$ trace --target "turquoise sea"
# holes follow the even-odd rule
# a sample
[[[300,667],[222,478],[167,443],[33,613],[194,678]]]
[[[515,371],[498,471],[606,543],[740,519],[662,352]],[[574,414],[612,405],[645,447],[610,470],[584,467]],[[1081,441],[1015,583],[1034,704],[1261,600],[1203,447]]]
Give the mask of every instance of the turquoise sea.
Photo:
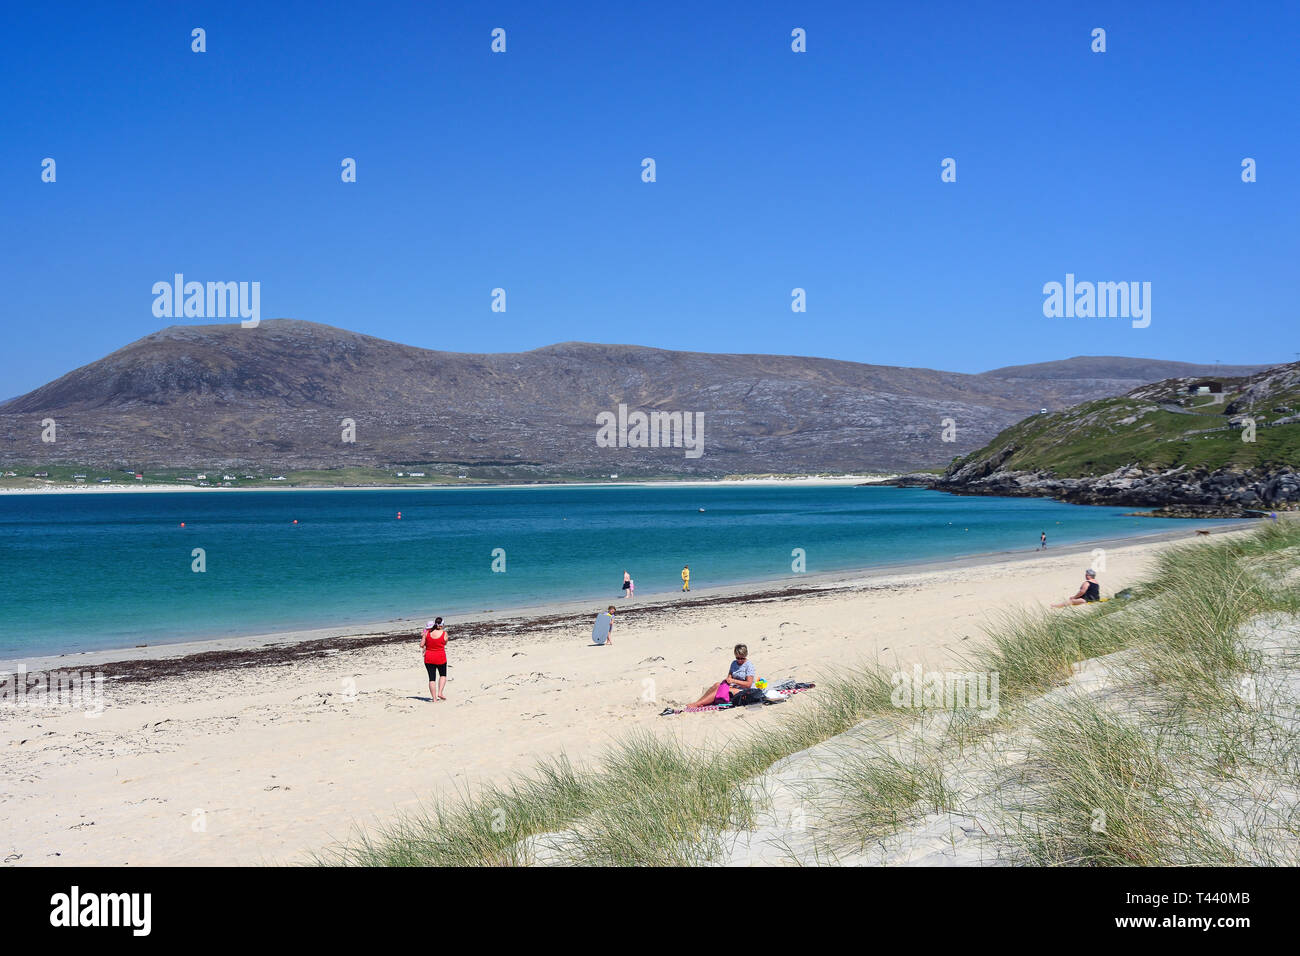
[[[693,587],[761,580],[795,581],[792,551],[803,548],[809,573],[938,559],[979,552],[1034,549],[1043,530],[1053,545],[1190,527],[1186,521],[1125,517],[1125,508],[1073,506],[1046,500],[954,496],[918,489],[840,486],[552,486],[548,487],[220,493],[139,493],[0,496],[0,659],[426,616],[460,614],[561,600],[618,598],[624,569],[632,573],[639,595],[679,589],[682,564],[690,563]],[[494,549],[504,550],[505,572],[493,572]],[[194,572],[194,549],[203,549],[206,571]]]

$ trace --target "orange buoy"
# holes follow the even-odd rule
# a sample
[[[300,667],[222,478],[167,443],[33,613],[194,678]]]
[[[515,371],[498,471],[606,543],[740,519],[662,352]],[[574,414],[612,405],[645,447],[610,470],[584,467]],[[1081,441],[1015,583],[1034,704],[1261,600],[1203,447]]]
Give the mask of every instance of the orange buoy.
[[[402,519],[402,513],[399,511],[396,516],[398,521]]]
[[[185,527],[185,522],[181,522],[180,525],[181,529]]]
[[[292,523],[295,525],[298,524],[298,520],[296,519],[294,519]]]

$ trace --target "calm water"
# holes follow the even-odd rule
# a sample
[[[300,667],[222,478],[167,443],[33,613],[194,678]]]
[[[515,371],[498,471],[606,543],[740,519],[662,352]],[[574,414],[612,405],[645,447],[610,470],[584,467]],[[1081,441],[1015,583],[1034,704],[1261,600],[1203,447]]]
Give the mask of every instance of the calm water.
[[[569,487],[513,489],[466,488],[387,491],[49,495],[0,496],[0,658],[366,622],[517,606],[552,600],[618,598],[624,568],[630,571],[641,595],[680,588],[680,568],[690,563],[693,587],[767,579],[793,580],[791,550],[804,548],[808,573],[1010,549],[1032,549],[1045,529],[1051,545],[1189,526],[1185,521],[1124,517],[1124,508],[1078,507],[1045,500],[957,497],[916,489],[841,487]],[[506,573],[493,573],[493,549],[505,549]],[[195,547],[206,551],[206,572],[191,571]]]

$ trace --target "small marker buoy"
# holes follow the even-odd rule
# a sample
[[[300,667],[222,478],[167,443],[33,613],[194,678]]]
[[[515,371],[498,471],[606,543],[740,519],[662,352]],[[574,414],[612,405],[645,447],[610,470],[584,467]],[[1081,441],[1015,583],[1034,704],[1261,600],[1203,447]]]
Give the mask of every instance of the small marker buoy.
[[[185,522],[181,522],[180,525],[181,529],[185,527]]]
[[[402,512],[398,511],[396,515],[398,521],[402,519]]]
[[[292,523],[295,525],[299,524],[298,523],[298,520],[296,519],[294,519]]]

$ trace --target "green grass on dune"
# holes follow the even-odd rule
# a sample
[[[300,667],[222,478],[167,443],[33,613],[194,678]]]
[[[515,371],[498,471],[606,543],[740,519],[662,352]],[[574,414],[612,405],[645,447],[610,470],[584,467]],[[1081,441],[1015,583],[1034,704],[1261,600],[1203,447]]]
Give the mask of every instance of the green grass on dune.
[[[1132,658],[1121,669],[1124,693],[1142,701],[1139,720],[1085,699],[1035,713],[1029,724],[1038,745],[1029,754],[1028,794],[1014,839],[1029,861],[1041,864],[1100,865],[1239,865],[1293,861],[1286,848],[1300,844],[1300,822],[1269,802],[1300,775],[1300,755],[1287,713],[1294,714],[1295,700],[1272,701],[1253,690],[1264,661],[1242,638],[1242,626],[1260,617],[1294,615],[1300,606],[1300,590],[1257,572],[1272,559],[1287,555],[1292,568],[1300,551],[1300,522],[1261,526],[1252,536],[1188,545],[1160,553],[1152,574],[1122,614],[1080,615],[1080,631],[1091,632],[1097,622],[1122,623]],[[1015,651],[995,651],[1000,660],[1030,658],[1038,641],[1021,641]]]
[[[558,858],[569,864],[617,866],[703,865],[716,861],[723,850],[720,832],[750,827],[757,809],[745,783],[785,756],[804,750],[871,716],[890,711],[890,677],[881,669],[852,670],[817,685],[817,705],[764,732],[742,734],[718,751],[694,751],[675,740],[646,732],[632,734],[610,749],[593,767],[575,768],[564,755],[546,762],[502,785],[489,785],[431,805],[369,835],[363,833],[318,855],[318,862],[329,865],[523,865]]]

